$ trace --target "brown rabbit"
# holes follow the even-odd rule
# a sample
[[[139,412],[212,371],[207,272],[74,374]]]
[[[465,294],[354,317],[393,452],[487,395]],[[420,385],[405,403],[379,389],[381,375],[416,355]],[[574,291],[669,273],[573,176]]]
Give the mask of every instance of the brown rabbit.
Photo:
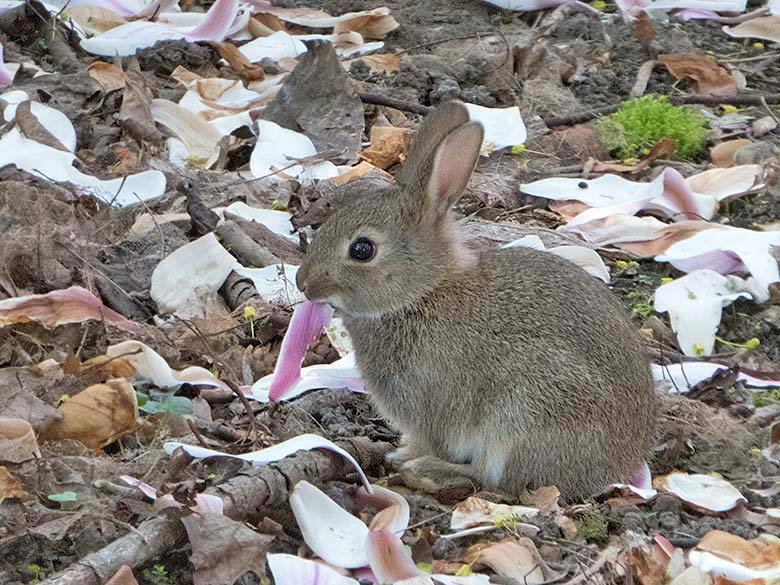
[[[516,494],[528,487],[555,484],[566,498],[586,497],[614,482],[629,481],[641,467],[652,446],[655,413],[654,388],[640,338],[619,303],[604,284],[570,262],[552,254],[518,247],[471,254],[460,244],[448,211],[464,190],[479,157],[484,132],[461,103],[450,102],[425,118],[396,185],[355,194],[353,187],[348,200],[340,200],[314,238],[297,276],[298,287],[311,299],[328,302],[341,312],[354,344],[358,366],[380,412],[403,431],[406,445],[396,453],[404,479],[429,490],[456,484],[466,478]]]

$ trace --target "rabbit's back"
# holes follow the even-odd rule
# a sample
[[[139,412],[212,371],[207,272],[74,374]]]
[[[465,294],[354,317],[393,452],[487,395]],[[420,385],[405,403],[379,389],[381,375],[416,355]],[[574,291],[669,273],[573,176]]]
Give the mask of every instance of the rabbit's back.
[[[654,392],[648,363],[638,334],[629,322],[622,306],[603,283],[559,256],[524,248],[512,248],[482,253],[471,267],[457,271],[417,304],[405,310],[370,319],[346,318],[346,324],[354,339],[359,367],[381,411],[404,431],[422,436],[441,458],[481,465],[484,483],[518,493],[529,484],[555,484],[568,496],[584,496],[616,481],[627,481],[649,453],[653,436]]]

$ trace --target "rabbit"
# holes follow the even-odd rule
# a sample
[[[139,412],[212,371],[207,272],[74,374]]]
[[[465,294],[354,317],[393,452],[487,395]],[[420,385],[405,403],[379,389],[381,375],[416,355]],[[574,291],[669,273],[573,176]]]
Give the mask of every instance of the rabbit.
[[[616,482],[628,482],[644,465],[654,439],[655,391],[642,341],[623,308],[605,284],[571,262],[552,254],[518,246],[473,253],[461,244],[449,211],[465,188],[479,158],[484,133],[481,124],[471,121],[463,103],[449,102],[425,117],[394,185],[349,190],[349,198],[338,200],[311,242],[297,275],[297,285],[308,299],[329,303],[340,313],[353,342],[358,367],[378,412],[403,432],[402,447],[392,455],[406,484],[432,491],[467,481],[516,495],[534,487],[556,485],[565,499],[583,499]]]

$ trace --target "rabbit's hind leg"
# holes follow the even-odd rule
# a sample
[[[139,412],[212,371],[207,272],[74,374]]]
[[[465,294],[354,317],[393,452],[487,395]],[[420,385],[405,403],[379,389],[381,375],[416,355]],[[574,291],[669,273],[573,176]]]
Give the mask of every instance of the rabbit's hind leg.
[[[401,478],[407,486],[431,493],[436,493],[443,489],[464,488],[473,489],[479,485],[480,470],[472,464],[466,464],[452,463],[431,455],[427,455],[409,460],[402,465],[399,472]]]

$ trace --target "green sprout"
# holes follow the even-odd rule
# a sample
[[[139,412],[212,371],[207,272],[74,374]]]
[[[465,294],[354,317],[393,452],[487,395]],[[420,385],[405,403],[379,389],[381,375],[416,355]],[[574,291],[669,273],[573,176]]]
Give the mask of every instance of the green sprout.
[[[244,318],[249,321],[250,327],[251,337],[255,339],[254,320],[256,315],[256,311],[254,307],[247,305],[244,310]]]
[[[716,336],[716,340],[722,344],[732,348],[744,350],[751,350],[755,349],[759,347],[761,342],[758,338],[752,338],[748,340],[744,343],[731,342],[724,339]]]
[[[708,131],[706,117],[697,112],[670,104],[666,97],[645,96],[624,102],[619,110],[613,114],[597,121],[596,128],[601,142],[610,150],[623,159],[646,156],[662,139],[670,138],[674,141],[675,149],[673,157],[680,160],[687,160],[701,151],[705,145]]]

